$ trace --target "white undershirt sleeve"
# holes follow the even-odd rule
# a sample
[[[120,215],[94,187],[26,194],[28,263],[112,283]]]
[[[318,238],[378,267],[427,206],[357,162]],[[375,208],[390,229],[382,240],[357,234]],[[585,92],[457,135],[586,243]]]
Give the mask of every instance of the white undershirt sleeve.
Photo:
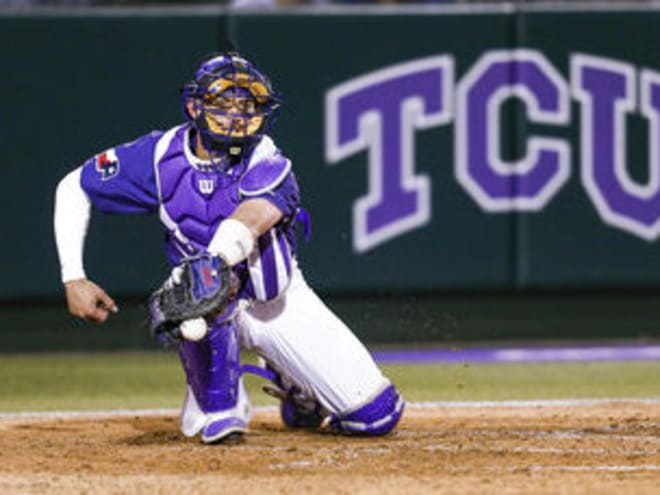
[[[61,268],[62,283],[77,279],[86,278],[83,266],[83,252],[91,211],[91,201],[80,185],[81,168],[77,168],[65,176],[58,184],[55,195],[54,218],[54,227],[56,244]]]

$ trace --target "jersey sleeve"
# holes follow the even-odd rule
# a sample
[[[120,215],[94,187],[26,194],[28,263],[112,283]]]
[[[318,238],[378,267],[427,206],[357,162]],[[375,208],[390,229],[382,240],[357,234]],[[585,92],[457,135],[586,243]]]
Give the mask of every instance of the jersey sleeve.
[[[283,214],[283,218],[293,218],[300,204],[300,200],[299,187],[293,171],[290,171],[278,186],[272,190],[257,196],[268,200],[278,207]]]
[[[258,147],[255,159],[252,160],[247,171],[240,181],[239,191],[243,200],[259,198],[265,199],[277,206],[285,218],[293,218],[300,204],[300,197],[298,184],[290,160],[283,155],[270,141],[268,145],[269,149],[265,153]]]
[[[162,133],[157,130],[132,142],[123,144],[107,150],[87,160],[82,167],[81,180],[82,187],[89,197],[95,209],[107,213],[144,213],[148,214],[157,212],[159,205],[157,188],[153,163],[155,146]]]

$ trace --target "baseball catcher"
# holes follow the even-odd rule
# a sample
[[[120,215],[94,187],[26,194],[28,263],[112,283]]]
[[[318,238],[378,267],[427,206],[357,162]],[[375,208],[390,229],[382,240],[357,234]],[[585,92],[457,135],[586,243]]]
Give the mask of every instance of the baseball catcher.
[[[281,399],[281,419],[292,428],[323,428],[346,434],[384,435],[397,426],[405,404],[394,385],[385,377],[350,329],[323,303],[306,282],[297,261],[296,225],[301,225],[309,234],[309,217],[301,205],[298,185],[291,162],[267,134],[282,103],[268,78],[253,63],[235,53],[224,53],[204,60],[181,91],[185,122],[165,131],[155,131],[97,154],[63,178],[57,187],[54,222],[62,278],[70,312],[82,318],[103,323],[118,307],[103,289],[87,278],[83,265],[83,246],[92,209],[106,213],[144,213],[159,218],[166,232],[165,252],[173,271],[165,284],[148,299],[154,336],[176,343],[187,383],[180,427],[186,436],[200,435],[204,443],[234,442],[246,433],[252,409],[240,376],[248,368],[239,364],[240,347],[251,350],[263,358],[264,367],[250,369],[273,381],[268,391]]]

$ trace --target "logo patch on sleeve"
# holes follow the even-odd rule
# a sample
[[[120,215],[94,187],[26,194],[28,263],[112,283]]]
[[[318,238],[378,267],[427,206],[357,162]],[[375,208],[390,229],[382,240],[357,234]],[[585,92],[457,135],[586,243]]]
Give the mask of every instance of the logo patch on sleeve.
[[[113,147],[96,157],[96,169],[101,175],[103,181],[110,179],[119,173],[120,164]]]

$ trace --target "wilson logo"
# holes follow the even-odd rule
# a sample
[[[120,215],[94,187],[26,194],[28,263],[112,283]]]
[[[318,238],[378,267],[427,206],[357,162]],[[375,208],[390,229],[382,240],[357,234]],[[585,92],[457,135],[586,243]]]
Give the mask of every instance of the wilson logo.
[[[210,179],[200,179],[198,184],[200,192],[204,194],[209,195],[213,193],[215,185],[214,180]]]

